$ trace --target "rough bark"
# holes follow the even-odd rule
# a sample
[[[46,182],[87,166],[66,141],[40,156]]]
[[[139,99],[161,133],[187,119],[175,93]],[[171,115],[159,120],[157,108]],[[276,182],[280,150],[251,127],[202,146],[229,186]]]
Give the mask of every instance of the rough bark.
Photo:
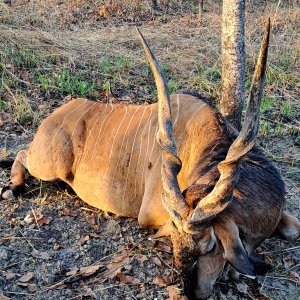
[[[198,14],[199,20],[200,25],[202,22],[202,17],[204,10],[204,0],[199,0],[198,9],[199,7],[199,16]]]
[[[244,0],[223,0],[222,27],[222,83],[221,108],[221,112],[226,119],[239,130],[241,125],[241,114],[243,105],[245,98],[245,57],[244,34],[245,5]]]

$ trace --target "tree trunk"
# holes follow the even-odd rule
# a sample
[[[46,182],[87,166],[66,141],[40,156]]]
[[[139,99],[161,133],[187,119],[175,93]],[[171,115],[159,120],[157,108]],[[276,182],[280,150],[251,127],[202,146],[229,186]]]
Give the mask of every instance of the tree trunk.
[[[244,0],[223,0],[222,27],[222,83],[221,108],[221,112],[226,119],[239,130],[241,126],[241,114],[245,97],[245,57],[244,34],[245,5]]]
[[[202,18],[204,10],[204,0],[199,0],[198,9],[199,7],[199,16],[198,14],[199,20],[200,25],[202,22]]]

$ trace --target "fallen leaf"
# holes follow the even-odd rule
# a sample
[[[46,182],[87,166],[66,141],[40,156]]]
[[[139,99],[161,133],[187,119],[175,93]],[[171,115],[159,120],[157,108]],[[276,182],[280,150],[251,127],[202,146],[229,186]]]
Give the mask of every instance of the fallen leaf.
[[[135,257],[139,262],[143,263],[143,262],[148,260],[148,257],[145,255],[141,254],[137,254],[136,256],[135,254]]]
[[[68,276],[72,276],[76,274],[79,269],[78,267],[74,267],[72,268],[71,269],[71,270],[64,275]]]
[[[137,245],[134,243],[128,243],[127,245],[126,243],[126,248],[129,249],[131,249],[135,247]]]
[[[76,217],[77,215],[74,211],[68,208],[65,208],[63,211],[63,213],[65,216]]]
[[[102,283],[108,279],[114,279],[120,272],[121,274],[121,268],[115,267],[117,268],[112,268],[107,270],[103,273],[101,277],[103,278],[102,281],[99,282]]]
[[[2,273],[8,281],[9,280],[10,280],[14,278],[17,274],[10,272],[3,271]]]
[[[53,250],[57,251],[57,250],[61,248],[61,245],[57,243],[54,243],[53,248]]]
[[[295,265],[295,260],[294,262],[293,258],[289,257],[284,257],[283,260],[283,262],[285,269],[289,269],[290,268],[294,265]]]
[[[0,293],[0,300],[10,300],[11,298],[5,296],[4,294]]]
[[[87,287],[89,286],[85,286],[79,291],[81,292],[83,296],[87,297],[91,297],[92,299],[96,299],[96,295],[92,289],[93,288]]]
[[[32,292],[36,292],[38,289],[36,285],[37,284],[28,284],[27,288],[29,292],[34,293]]]
[[[104,266],[102,265],[96,265],[92,266],[84,267],[80,268],[80,271],[83,276],[88,276],[95,273],[97,271],[102,267]]]
[[[296,281],[300,281],[300,277],[298,273],[293,271],[290,271],[289,274],[292,278],[296,279]]]
[[[107,12],[106,8],[100,8],[98,14],[102,17],[106,16]]]
[[[78,244],[80,245],[83,245],[86,241],[90,239],[90,236],[88,235],[84,236],[83,236],[78,240]]]
[[[38,219],[37,221],[39,225],[44,226],[42,225],[47,225],[51,222],[51,218],[46,217],[42,216],[44,217]]]
[[[121,271],[122,266],[130,262],[128,254],[126,251],[124,251],[120,253],[120,254],[107,264],[108,271],[107,269],[102,275],[103,280],[100,282],[102,283],[107,279],[112,279],[116,277]]]
[[[239,292],[244,294],[248,294],[249,293],[248,291],[249,287],[246,283],[242,282],[238,283],[237,282],[236,286]]]
[[[153,248],[154,248],[160,251],[164,252],[171,253],[172,249],[167,243],[160,241],[155,241],[154,246],[153,244]]]
[[[107,233],[112,234],[118,234],[120,232],[121,228],[120,226],[115,220],[111,219],[107,224],[106,229]]]
[[[174,263],[173,258],[173,257],[165,259],[164,260],[164,261],[167,265],[172,266],[173,266]]]
[[[140,280],[139,279],[132,276],[126,275],[125,275],[122,273],[117,273],[116,276],[117,277],[120,279],[121,283],[126,284],[140,284]]]
[[[30,284],[26,282],[17,282],[17,285],[21,286],[26,287]]]
[[[168,292],[169,296],[169,299],[167,300],[188,300],[186,296],[182,295],[180,289],[175,285],[171,285],[173,286],[167,286],[166,288]]]
[[[95,216],[92,214],[86,214],[86,216],[85,217],[87,222],[91,225],[95,225],[96,224],[95,220]]]
[[[29,272],[25,274],[19,278],[19,282],[26,283],[24,282],[28,282],[31,278],[32,280],[33,275],[33,272]]]
[[[264,257],[264,261],[269,264],[274,264],[272,263],[276,262],[277,259],[275,255],[271,253],[270,254],[266,254]]]
[[[25,224],[29,225],[33,223],[34,222],[34,218],[32,214],[31,213],[27,215],[26,215],[23,221]]]
[[[155,277],[153,281],[153,284],[163,287],[167,286],[167,285],[171,284],[171,279],[167,276],[157,276],[159,277]]]
[[[125,279],[126,275],[122,273],[118,273],[117,272],[116,277],[118,277],[121,283],[125,283]]]
[[[97,231],[101,230],[100,229],[100,226],[98,225],[93,225],[92,228],[92,230]],[[96,235],[96,234],[95,233],[95,235]]]
[[[45,252],[41,252],[34,250],[31,253],[31,254],[33,257],[45,260],[47,260],[51,259],[51,257],[49,253]]]
[[[157,265],[158,266],[162,266],[161,260],[157,257],[150,257],[149,260],[150,262]]]
[[[255,251],[257,252],[255,253],[259,253],[263,252],[263,249],[261,247],[257,247]]]
[[[92,238],[99,239],[102,237],[99,235],[94,233],[91,233],[88,235]]]
[[[111,269],[112,268],[116,268],[121,266],[129,262],[129,258],[128,253],[124,251],[125,252],[120,252],[122,253],[107,264],[107,268]]]

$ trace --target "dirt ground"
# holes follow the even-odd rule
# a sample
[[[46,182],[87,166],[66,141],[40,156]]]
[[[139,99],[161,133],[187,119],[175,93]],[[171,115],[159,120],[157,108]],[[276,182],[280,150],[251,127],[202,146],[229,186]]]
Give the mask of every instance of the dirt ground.
[[[102,102],[151,103],[155,101],[155,91],[153,81],[133,27],[138,26],[148,39],[161,64],[168,79],[170,92],[182,88],[191,88],[218,103],[220,80],[220,35],[221,1],[205,1],[205,10],[200,18],[196,1],[159,1],[159,10],[152,10],[148,1],[113,1],[114,5],[108,2],[92,0],[42,1],[5,1],[0,3],[0,160],[13,159],[19,150],[27,147],[42,119],[71,97],[79,96]],[[82,201],[63,183],[40,182],[28,176],[25,194],[17,200],[0,201],[0,300],[7,299],[183,299],[183,286],[172,259],[172,245],[168,239],[151,240],[152,231],[140,229],[136,220],[119,218],[88,206]],[[246,23],[247,77],[246,86],[247,92],[266,15],[271,15],[273,27],[264,99],[262,109],[259,143],[280,170],[286,185],[286,211],[300,218],[300,104],[299,50],[300,46],[300,8],[296,1],[289,1],[289,4],[273,1],[248,1],[247,6]],[[263,259],[274,267],[266,276],[259,277],[260,295],[254,295],[253,284],[247,280],[225,282],[218,280],[211,299],[300,299],[300,241],[291,243],[273,238],[264,242],[257,250]],[[9,168],[0,168],[0,188],[9,180]]]

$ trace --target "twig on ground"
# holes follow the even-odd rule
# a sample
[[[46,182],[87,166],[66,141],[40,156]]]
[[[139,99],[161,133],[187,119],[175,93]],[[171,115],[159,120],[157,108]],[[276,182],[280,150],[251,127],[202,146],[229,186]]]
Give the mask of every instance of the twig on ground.
[[[39,229],[40,229],[37,219],[36,215],[33,208],[31,206],[31,210],[36,224],[38,228]]]
[[[37,252],[37,251],[26,236],[25,237],[21,230],[20,229],[21,236],[22,235],[26,241],[31,247],[33,250]]]
[[[278,253],[282,252],[291,251],[295,250],[300,249],[300,246],[295,246],[297,247],[293,247],[285,249],[279,250],[281,249],[277,250],[276,250],[264,252],[259,253],[259,255],[261,255],[273,253]]]
[[[165,261],[157,252],[155,252],[156,256],[160,259],[160,261],[174,272],[180,275],[180,272],[175,268],[171,266],[166,262]]]
[[[6,240],[14,239],[23,240],[48,240],[45,238],[29,237],[25,236],[21,233],[24,236],[22,237],[11,236],[7,237],[0,237],[0,242]]]

